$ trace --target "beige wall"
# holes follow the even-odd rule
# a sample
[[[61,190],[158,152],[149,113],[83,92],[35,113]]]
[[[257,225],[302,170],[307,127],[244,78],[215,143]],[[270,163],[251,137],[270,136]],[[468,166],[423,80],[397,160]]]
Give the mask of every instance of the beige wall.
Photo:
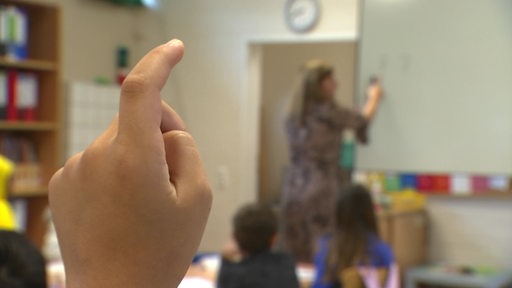
[[[356,45],[354,41],[347,42],[324,42],[304,44],[262,44],[261,95],[261,107],[259,112],[260,130],[260,160],[258,188],[262,200],[274,202],[279,199],[285,170],[289,162],[288,147],[284,130],[284,120],[286,116],[285,106],[290,97],[296,96],[300,90],[299,69],[309,59],[323,59],[334,66],[334,75],[338,85],[336,98],[339,103],[348,106],[353,106],[355,81],[354,75],[356,60]]]
[[[429,258],[435,263],[442,263],[458,265],[476,265],[494,267],[500,267],[508,269],[512,266],[512,214],[512,199],[429,199],[428,204],[428,212],[430,221]]]

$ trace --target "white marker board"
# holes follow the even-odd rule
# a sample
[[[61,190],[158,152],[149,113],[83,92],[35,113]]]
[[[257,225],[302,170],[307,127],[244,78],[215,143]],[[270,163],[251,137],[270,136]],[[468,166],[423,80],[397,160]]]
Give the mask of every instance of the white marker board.
[[[386,95],[370,129],[370,145],[358,147],[356,165],[358,169],[409,172],[421,172],[512,173],[512,0],[364,0],[361,5],[360,46],[358,52],[358,95],[362,95],[369,78],[374,72],[382,75]],[[365,101],[360,97],[359,103]]]

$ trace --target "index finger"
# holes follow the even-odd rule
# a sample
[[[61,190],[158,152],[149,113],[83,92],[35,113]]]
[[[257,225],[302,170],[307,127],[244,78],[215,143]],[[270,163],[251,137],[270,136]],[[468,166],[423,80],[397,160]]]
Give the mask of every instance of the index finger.
[[[119,124],[118,137],[129,137],[131,141],[142,141],[146,140],[156,133],[161,134],[160,128],[162,120],[162,110],[161,105],[160,92],[168,77],[172,69],[182,58],[184,51],[183,43],[179,40],[172,40],[167,43],[159,46],[153,49],[140,60],[123,82],[121,90],[119,114]],[[182,120],[175,114],[177,124]]]

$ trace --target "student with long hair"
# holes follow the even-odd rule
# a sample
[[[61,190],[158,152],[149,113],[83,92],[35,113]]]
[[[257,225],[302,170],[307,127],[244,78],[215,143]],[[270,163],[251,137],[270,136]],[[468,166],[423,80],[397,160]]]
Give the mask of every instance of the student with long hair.
[[[380,268],[389,268],[393,266],[394,261],[393,252],[389,245],[382,241],[379,236],[373,202],[370,194],[364,186],[358,185],[350,185],[343,188],[339,194],[335,216],[336,220],[335,231],[331,234],[320,239],[318,243],[318,250],[315,256],[316,276],[313,284],[313,288],[328,288],[341,287],[340,278],[341,273],[346,269],[360,266]]]

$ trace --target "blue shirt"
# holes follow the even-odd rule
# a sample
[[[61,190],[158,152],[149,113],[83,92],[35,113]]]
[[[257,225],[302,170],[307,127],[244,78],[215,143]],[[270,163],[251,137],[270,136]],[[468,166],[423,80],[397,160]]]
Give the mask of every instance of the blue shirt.
[[[314,258],[314,262],[316,273],[312,288],[332,288],[337,287],[337,283],[327,283],[324,281],[324,277],[326,270],[326,260],[329,250],[329,242],[332,237],[322,237],[318,242],[318,251]],[[370,238],[369,249],[370,265],[377,267],[389,267],[394,261],[392,250],[389,245],[384,242],[377,237],[374,236]]]

